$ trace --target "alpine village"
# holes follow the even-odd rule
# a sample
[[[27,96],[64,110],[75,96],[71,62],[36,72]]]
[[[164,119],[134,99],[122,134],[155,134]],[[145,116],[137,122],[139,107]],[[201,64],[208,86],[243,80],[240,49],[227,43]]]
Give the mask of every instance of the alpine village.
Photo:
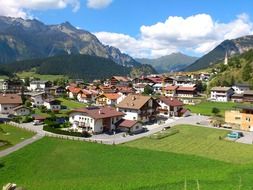
[[[119,48],[107,44],[96,34],[74,26],[68,22],[57,24],[45,24],[36,18],[0,16],[0,189],[9,190],[116,190],[253,190],[253,39],[252,34],[225,39],[200,56],[189,56],[179,51],[158,57],[132,57]],[[147,27],[142,25],[141,32]]]

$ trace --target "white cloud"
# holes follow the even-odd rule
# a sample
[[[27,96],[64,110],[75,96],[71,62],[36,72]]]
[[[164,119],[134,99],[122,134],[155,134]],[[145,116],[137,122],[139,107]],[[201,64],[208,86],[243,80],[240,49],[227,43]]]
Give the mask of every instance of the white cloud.
[[[135,57],[157,57],[168,54],[173,52],[182,51],[192,52],[194,54],[204,54],[211,50],[225,39],[231,39],[246,35],[253,34],[253,24],[247,14],[242,14],[238,16],[232,21],[227,23],[223,23],[213,20],[211,16],[207,14],[198,14],[186,18],[174,16],[170,16],[165,22],[159,22],[150,26],[141,26],[139,37],[135,38],[128,35],[108,32],[99,32],[94,34],[104,43],[117,47],[121,50]]]
[[[87,7],[94,9],[100,9],[105,8],[111,4],[113,0],[87,0]]]
[[[80,3],[79,0],[17,0],[0,0],[0,15],[6,16],[17,17],[27,18],[30,17],[29,11],[32,10],[38,10],[57,9],[62,9],[68,7],[66,6],[71,6],[73,9],[73,11],[77,11],[80,7]]]

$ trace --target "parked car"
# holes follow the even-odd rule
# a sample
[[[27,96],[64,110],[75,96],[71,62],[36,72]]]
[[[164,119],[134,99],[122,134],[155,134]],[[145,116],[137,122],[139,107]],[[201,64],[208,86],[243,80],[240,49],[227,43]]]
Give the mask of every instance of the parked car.
[[[44,123],[42,121],[38,120],[34,120],[33,125],[42,125]]]

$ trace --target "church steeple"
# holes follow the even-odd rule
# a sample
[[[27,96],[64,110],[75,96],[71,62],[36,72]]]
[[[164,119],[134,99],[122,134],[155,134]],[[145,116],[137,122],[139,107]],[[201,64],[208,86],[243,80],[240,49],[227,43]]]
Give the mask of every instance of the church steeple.
[[[227,52],[226,50],[224,61],[224,65],[228,65],[228,57]]]

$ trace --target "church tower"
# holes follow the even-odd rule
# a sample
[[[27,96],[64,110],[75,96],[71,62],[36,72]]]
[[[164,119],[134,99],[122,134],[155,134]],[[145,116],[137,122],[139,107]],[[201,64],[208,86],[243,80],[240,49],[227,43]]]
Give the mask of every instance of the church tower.
[[[224,65],[228,65],[228,57],[227,52],[226,50],[224,61]]]

